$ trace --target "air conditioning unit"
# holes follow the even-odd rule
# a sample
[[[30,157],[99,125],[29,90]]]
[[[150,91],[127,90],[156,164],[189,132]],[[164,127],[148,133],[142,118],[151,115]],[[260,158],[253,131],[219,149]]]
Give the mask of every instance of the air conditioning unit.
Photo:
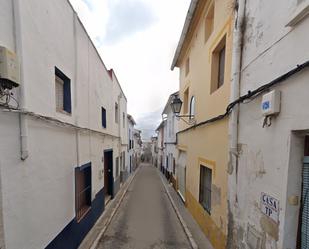
[[[16,54],[13,52],[4,47],[0,46],[0,83],[3,88],[6,88],[11,89],[14,87],[18,87],[20,83],[20,70],[19,61]]]

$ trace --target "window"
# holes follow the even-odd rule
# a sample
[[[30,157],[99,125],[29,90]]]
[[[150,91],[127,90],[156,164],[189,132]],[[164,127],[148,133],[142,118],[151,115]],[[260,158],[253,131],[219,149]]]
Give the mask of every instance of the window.
[[[56,110],[60,112],[71,113],[71,83],[69,78],[57,68],[55,68],[55,94]]]
[[[105,108],[102,107],[101,110],[102,123],[102,127],[105,128],[106,128],[106,112]]]
[[[116,160],[116,177],[120,176],[119,175],[119,157],[117,157]]]
[[[185,75],[187,76],[190,70],[190,60],[191,59],[187,58],[185,66]]]
[[[211,79],[211,92],[214,92],[224,84],[225,76],[225,64],[226,44],[226,36],[224,36],[224,37],[213,52],[212,57]]]
[[[124,151],[122,154],[123,159],[122,164],[122,169],[125,170],[125,163],[126,159],[125,161],[126,155]]]
[[[219,55],[219,64],[218,81],[218,88],[220,88],[224,83],[225,66],[225,46],[220,50]]]
[[[183,103],[184,107],[183,111],[184,109],[184,114],[187,114],[188,112],[188,105],[189,93],[189,89],[188,87],[184,93],[184,99]]]
[[[119,121],[119,108],[117,103],[115,103],[115,122],[118,123]]]
[[[173,174],[176,175],[176,168],[175,159],[173,156]]]
[[[200,203],[206,211],[210,214],[211,212],[211,196],[212,176],[212,170],[208,168],[201,165],[200,166],[200,192],[199,201]]]
[[[125,113],[123,111],[123,128],[125,128]]]
[[[91,164],[89,164],[82,167],[78,168],[75,169],[75,190],[76,212],[76,217],[79,222],[86,214],[90,209],[91,205],[91,191],[92,193],[91,186]]]
[[[213,31],[214,25],[214,4],[212,4],[209,9],[206,16],[205,23],[205,42],[207,42]]]
[[[190,106],[190,119],[194,118],[195,114],[195,97],[193,96],[191,97]]]

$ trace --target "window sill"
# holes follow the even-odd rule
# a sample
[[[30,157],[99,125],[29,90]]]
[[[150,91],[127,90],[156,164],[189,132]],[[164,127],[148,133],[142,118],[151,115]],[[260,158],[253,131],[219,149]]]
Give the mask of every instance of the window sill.
[[[308,17],[309,13],[309,1],[307,1],[302,4],[299,5],[296,9],[294,13],[289,19],[289,21],[286,27],[293,27],[295,26],[302,21],[307,17]]]
[[[61,109],[56,109],[57,113],[60,113],[68,116],[72,116],[72,113],[67,112]]]

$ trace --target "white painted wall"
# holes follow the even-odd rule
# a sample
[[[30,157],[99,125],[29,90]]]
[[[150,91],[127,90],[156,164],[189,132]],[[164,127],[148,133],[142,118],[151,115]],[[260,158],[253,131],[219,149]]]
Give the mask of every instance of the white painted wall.
[[[246,104],[240,105],[239,136],[239,158],[237,191],[238,203],[230,203],[231,207],[236,207],[233,216],[238,237],[237,245],[243,248],[248,248],[248,227],[252,226],[260,238],[264,248],[292,249],[296,247],[297,228],[299,209],[299,205],[293,206],[287,201],[290,196],[295,195],[300,197],[301,170],[303,153],[303,136],[300,130],[309,130],[308,96],[309,88],[308,82],[309,70],[307,69],[274,88],[282,92],[281,114],[272,120],[272,127],[262,128],[263,119],[261,109],[261,96]],[[309,24],[309,18],[307,18],[293,28],[285,26],[297,8],[297,1],[291,0],[259,1],[247,0],[246,15],[246,28],[244,44],[241,83],[241,94],[245,95],[249,91],[269,82],[309,59],[309,52],[308,48],[309,40],[308,30]],[[262,214],[260,202],[261,192],[267,193],[280,201],[280,209],[279,224],[274,224]]]
[[[30,157],[25,161],[20,160],[19,118],[17,114],[0,111],[0,154],[2,205],[5,245],[7,249],[16,249],[25,248],[38,249],[45,248],[75,216],[75,209],[74,168],[92,161],[92,185],[93,189],[92,198],[104,187],[104,180],[100,173],[103,168],[102,158],[104,149],[113,149],[115,159],[119,152],[126,150],[127,132],[127,124],[122,127],[122,112],[126,112],[127,101],[124,95],[120,101],[120,131],[114,120],[114,104],[122,90],[117,80],[109,75],[102,61],[79,20],[70,5],[65,0],[43,1],[35,0],[23,1],[19,0],[21,13],[14,13],[22,19],[22,33],[24,77],[24,85],[26,90],[27,110],[42,115],[53,117],[72,124],[97,131],[91,132],[77,131],[67,127],[63,127],[33,118],[28,116],[29,128],[29,149]],[[56,66],[71,79],[72,115],[67,115],[56,112],[55,99],[54,71]],[[14,41],[12,0],[0,0],[0,45],[15,51]],[[101,109],[102,105],[107,111],[107,129],[103,128],[101,124]],[[119,135],[121,139],[119,144]]]

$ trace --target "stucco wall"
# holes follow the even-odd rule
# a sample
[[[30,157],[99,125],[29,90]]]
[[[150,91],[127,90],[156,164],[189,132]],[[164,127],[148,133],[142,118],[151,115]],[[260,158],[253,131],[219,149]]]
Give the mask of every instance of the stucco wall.
[[[216,1],[204,1],[196,11],[196,15],[186,38],[184,47],[178,62],[180,70],[180,97],[184,101],[184,94],[188,89],[188,105],[187,110],[190,110],[189,104],[193,95],[195,98],[195,116],[196,124],[225,113],[226,107],[229,103],[232,43],[233,11],[233,2],[228,0],[218,0]],[[214,247],[218,249],[225,248],[228,222],[227,191],[228,140],[228,120],[226,119],[187,131],[178,135],[178,145],[180,149],[185,151],[187,156],[186,169],[186,205],[190,211],[197,220]],[[226,50],[225,61],[224,84],[219,88],[213,92],[211,91],[212,61],[212,55],[217,47],[224,37],[226,37]],[[200,188],[200,167],[203,166],[212,169],[211,208],[211,214],[209,215],[199,202]],[[212,2],[214,5],[214,25],[212,33],[209,38],[205,41],[205,20],[207,12]],[[191,126],[180,120],[179,125],[180,131]],[[189,71],[186,75],[186,62],[189,57],[190,64]],[[184,112],[184,108],[182,108],[182,114],[189,114]]]
[[[256,232],[264,249],[279,248],[287,249],[296,247],[299,211],[299,203],[295,205],[288,202],[290,196],[301,196],[301,174],[304,145],[304,134],[300,131],[309,129],[308,112],[304,107],[308,105],[308,81],[309,73],[306,69],[274,88],[281,91],[281,112],[277,117],[273,118],[271,127],[262,129],[263,119],[261,107],[262,96],[257,98],[249,103],[240,106],[239,137],[239,149],[238,183],[236,187],[238,199],[237,207],[234,213],[235,228],[239,236],[235,238],[238,246],[247,246],[251,242],[247,237],[249,228]],[[309,22],[308,18],[293,27],[285,27],[296,8],[297,1],[258,1],[248,0],[246,10],[246,26],[243,55],[243,64],[241,82],[241,94],[245,94],[249,91],[269,82],[309,59],[309,53],[307,48],[309,40],[308,32]],[[277,223],[262,214],[260,200],[262,191],[279,200],[279,219]]]

